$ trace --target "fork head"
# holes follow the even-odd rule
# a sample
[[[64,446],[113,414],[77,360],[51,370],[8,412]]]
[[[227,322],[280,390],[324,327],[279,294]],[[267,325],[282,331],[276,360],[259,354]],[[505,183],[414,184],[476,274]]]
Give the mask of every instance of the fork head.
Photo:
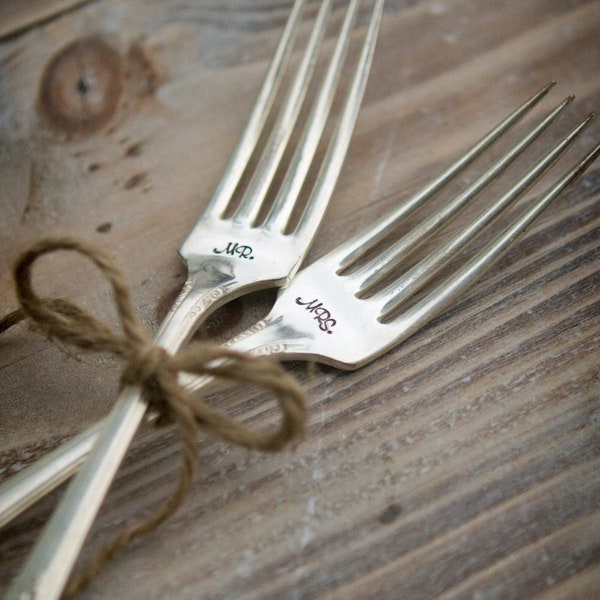
[[[302,22],[301,16],[306,0],[296,0],[291,14],[245,130],[205,211],[180,249],[180,253],[187,263],[189,273],[216,288],[215,294],[222,294],[225,287],[233,284],[243,293],[267,287],[285,285],[295,273],[308,250],[329,201],[347,149],[365,87],[383,9],[383,0],[374,3],[362,46],[340,114],[312,192],[303,207],[299,206],[300,193],[309,169],[315,169],[314,158],[329,116],[347,54],[361,1],[350,2],[333,51],[320,86],[300,135],[299,141],[281,184],[275,194],[273,181],[295,128],[303,103],[308,101],[307,94],[332,7],[332,0],[322,2],[306,47],[269,134],[263,133],[297,35]],[[248,175],[250,157],[257,151],[259,140],[267,138],[253,173]],[[238,193],[243,179],[250,180],[238,202]],[[293,216],[300,210],[300,218]]]
[[[511,161],[548,125],[567,103],[563,102],[475,181],[452,200],[403,238],[393,240],[381,251],[382,231],[389,232],[407,212],[407,206],[413,207],[415,197],[423,195],[419,192],[373,226],[299,273],[288,289],[282,291],[267,321],[272,333],[266,338],[274,349],[278,339],[281,343],[277,351],[296,358],[310,358],[345,369],[357,368],[371,361],[411,335],[449,306],[463,290],[477,278],[546,207],[599,156],[600,148],[598,144],[546,189],[502,232],[486,244],[458,269],[430,290],[423,287],[488,225],[531,187],[559,158],[586,127],[594,116],[589,116],[563,138],[470,222],[436,249],[399,274],[402,261],[486,185],[496,178],[507,162]]]

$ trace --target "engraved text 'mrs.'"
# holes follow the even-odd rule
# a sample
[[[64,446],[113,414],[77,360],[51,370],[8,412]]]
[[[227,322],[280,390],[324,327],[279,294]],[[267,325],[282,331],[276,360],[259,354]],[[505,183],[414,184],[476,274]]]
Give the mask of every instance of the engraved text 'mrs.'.
[[[336,320],[332,316],[330,311],[324,307],[323,303],[316,299],[308,301],[303,300],[299,296],[296,300],[296,304],[304,306],[307,311],[314,315],[314,319],[318,322],[320,330],[329,334],[333,333],[332,329],[336,324]]]
[[[254,260],[253,251],[252,247],[248,245],[243,245],[236,242],[229,242],[225,248],[221,249],[214,248],[212,253],[219,254],[227,254],[231,256],[236,256],[243,259]]]

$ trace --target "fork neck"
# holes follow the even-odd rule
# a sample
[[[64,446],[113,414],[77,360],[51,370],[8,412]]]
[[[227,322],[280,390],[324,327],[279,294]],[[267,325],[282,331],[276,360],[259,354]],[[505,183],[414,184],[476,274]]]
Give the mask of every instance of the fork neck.
[[[219,288],[215,288],[212,294],[208,293],[204,287],[198,287],[195,277],[189,277],[186,281],[179,294],[157,332],[155,338],[156,344],[161,346],[170,352],[174,353],[183,345],[189,341],[204,318],[208,316],[210,312],[218,307],[217,302],[221,293]]]
[[[157,332],[155,338],[156,344],[173,353],[190,340],[200,325],[214,311],[232,299],[245,293],[248,286],[231,271],[214,268],[210,271],[198,271],[189,273],[186,281]]]
[[[284,286],[288,281],[288,269],[280,268],[280,277],[265,277],[262,266],[247,262],[241,267],[239,257],[213,255],[209,257],[193,257],[186,261],[188,266],[188,277],[156,335],[155,342],[170,352],[175,352],[184,344],[188,342],[201,324],[213,312],[228,302],[243,295],[267,288]],[[276,270],[271,269],[272,276]]]

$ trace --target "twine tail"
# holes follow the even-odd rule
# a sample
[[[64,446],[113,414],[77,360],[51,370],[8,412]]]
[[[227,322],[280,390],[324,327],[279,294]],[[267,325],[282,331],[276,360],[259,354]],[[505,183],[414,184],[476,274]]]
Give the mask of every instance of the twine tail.
[[[0,334],[6,331],[20,322],[26,319],[26,315],[22,308],[19,308],[9,313],[0,319]]]

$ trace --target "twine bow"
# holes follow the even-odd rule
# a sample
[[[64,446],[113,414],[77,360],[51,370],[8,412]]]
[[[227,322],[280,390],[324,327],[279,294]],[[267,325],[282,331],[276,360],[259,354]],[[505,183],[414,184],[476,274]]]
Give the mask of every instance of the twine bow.
[[[196,462],[195,442],[197,426],[233,444],[264,451],[277,451],[303,431],[306,415],[303,393],[298,383],[276,362],[212,344],[195,344],[172,355],[162,348],[155,346],[134,311],[125,278],[109,257],[96,247],[80,239],[65,237],[41,241],[22,254],[14,268],[15,283],[21,309],[5,317],[0,324],[0,331],[13,325],[27,315],[45,335],[84,350],[113,353],[124,360],[125,366],[121,376],[121,386],[140,385],[150,407],[159,414],[158,424],[174,422],[179,425],[182,436],[182,465],[177,486],[168,501],[146,520],[127,528],[97,554],[84,571],[71,581],[63,597],[71,597],[89,584],[106,563],[134,539],[151,533],[176,510],[189,490]],[[93,316],[67,300],[40,298],[32,289],[31,270],[34,263],[40,256],[59,250],[74,251],[90,259],[100,270],[111,285],[123,333],[119,335]],[[213,409],[202,400],[193,396],[178,383],[179,372],[211,376],[260,386],[276,397],[282,416],[279,428],[271,432],[258,432]]]

